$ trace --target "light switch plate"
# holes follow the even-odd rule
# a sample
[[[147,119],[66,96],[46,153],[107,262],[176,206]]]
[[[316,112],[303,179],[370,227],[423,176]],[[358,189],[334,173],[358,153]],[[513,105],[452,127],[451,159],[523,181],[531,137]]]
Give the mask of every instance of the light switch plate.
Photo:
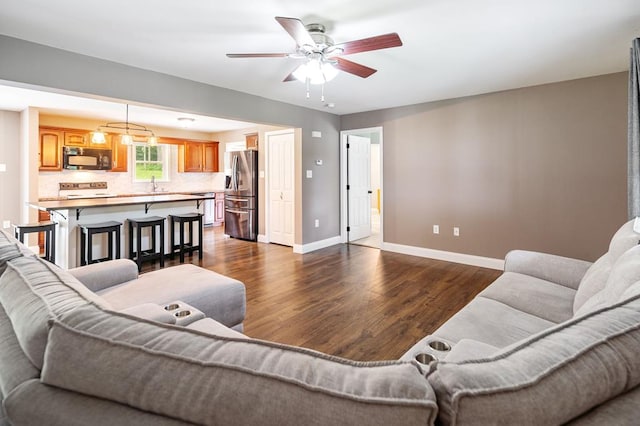
[[[6,172],[6,164],[2,163],[4,164],[0,164],[0,172]]]
[[[307,170],[306,173],[306,178],[312,178],[312,170]]]

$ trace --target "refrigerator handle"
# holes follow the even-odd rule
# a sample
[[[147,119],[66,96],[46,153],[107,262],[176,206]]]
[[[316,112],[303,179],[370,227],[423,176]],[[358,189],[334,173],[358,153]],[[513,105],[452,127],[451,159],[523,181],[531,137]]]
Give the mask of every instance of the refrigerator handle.
[[[234,154],[233,158],[232,173],[232,186],[233,190],[237,191],[238,189],[238,156]]]

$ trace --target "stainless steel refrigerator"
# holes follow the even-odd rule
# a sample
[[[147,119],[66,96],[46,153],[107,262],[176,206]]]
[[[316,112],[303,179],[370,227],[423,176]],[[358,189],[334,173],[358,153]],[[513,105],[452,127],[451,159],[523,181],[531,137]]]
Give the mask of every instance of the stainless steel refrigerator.
[[[252,150],[236,151],[227,153],[229,157],[230,173],[227,179],[227,187],[225,191],[225,234],[237,238],[253,241],[257,241],[258,228],[257,223],[258,217],[257,213],[258,173],[258,151]]]

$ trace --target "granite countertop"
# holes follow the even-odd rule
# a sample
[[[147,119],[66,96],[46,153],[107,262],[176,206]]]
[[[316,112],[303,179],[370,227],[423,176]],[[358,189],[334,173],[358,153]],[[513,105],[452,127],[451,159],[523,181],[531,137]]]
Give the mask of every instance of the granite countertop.
[[[123,198],[136,197],[149,196],[172,195],[180,194],[181,195],[197,195],[209,193],[224,193],[226,189],[210,189],[212,190],[192,191],[169,191],[147,192],[132,193],[122,194],[118,194],[112,197],[74,198],[74,201],[78,200],[82,200],[106,198]],[[60,196],[56,197],[40,197],[37,202],[60,201],[73,200],[65,196]]]
[[[145,204],[162,203],[209,199],[213,199],[215,196],[208,196],[178,193],[161,192],[163,193],[137,194],[130,194],[123,196],[95,198],[89,198],[71,199],[63,198],[52,200],[45,200],[41,199],[37,202],[28,204],[34,207],[43,210],[60,210],[120,206],[126,205]],[[197,193],[202,195],[202,192]]]

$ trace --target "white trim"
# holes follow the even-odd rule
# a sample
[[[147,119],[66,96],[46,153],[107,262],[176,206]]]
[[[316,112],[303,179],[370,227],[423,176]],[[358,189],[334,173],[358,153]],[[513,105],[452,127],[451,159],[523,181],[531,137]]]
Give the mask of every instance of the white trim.
[[[293,253],[303,254],[311,252],[317,250],[335,245],[341,243],[341,236],[337,236],[331,238],[302,245],[294,244],[293,249]]]
[[[505,261],[502,259],[490,258],[460,253],[450,252],[432,249],[383,242],[381,249],[387,251],[404,254],[427,258],[487,268],[499,270],[504,270],[504,265]]]
[[[383,201],[384,195],[384,184],[383,165],[384,161],[383,136],[383,126],[348,130],[340,132],[340,222],[340,238],[342,243],[347,243],[347,238],[346,225],[348,221],[346,205],[347,201],[346,182],[346,170],[347,166],[346,161],[346,148],[347,136],[351,134],[358,135],[365,133],[379,133],[380,157],[380,203],[381,207],[380,212],[380,241],[384,241],[384,237],[383,233],[384,227],[384,205]]]
[[[266,235],[262,234],[258,234],[257,241],[261,243],[268,243],[270,242]]]

